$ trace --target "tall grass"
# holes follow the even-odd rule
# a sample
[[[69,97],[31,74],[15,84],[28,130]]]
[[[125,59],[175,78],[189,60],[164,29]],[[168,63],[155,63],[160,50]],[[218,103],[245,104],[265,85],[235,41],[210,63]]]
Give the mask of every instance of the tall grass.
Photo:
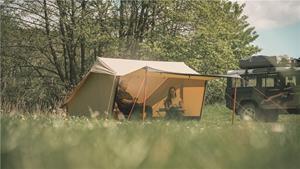
[[[242,122],[238,120],[231,126],[231,112],[224,107],[219,105],[206,106],[201,121],[164,121],[160,120],[148,122],[131,121],[127,122],[120,122],[112,120],[102,120],[51,115],[46,116],[33,114],[23,115],[1,115],[1,168],[21,168],[36,169],[47,168],[51,169],[68,168],[72,169],[115,168],[125,169],[130,168],[148,169],[157,168],[179,168],[231,169],[235,168],[239,169],[246,168],[252,169],[259,168],[276,168],[280,169],[285,168],[298,169],[300,165],[300,116],[280,116],[279,123]]]

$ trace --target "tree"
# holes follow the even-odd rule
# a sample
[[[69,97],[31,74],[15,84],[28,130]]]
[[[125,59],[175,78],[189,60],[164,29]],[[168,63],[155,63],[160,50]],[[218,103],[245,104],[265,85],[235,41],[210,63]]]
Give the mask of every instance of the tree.
[[[73,88],[86,73],[97,57],[103,56],[142,59],[161,60],[184,61],[202,74],[217,74],[224,73],[229,69],[236,68],[238,59],[252,55],[259,51],[259,48],[251,44],[258,36],[253,28],[249,24],[243,14],[244,5],[222,0],[211,1],[155,0],[101,0],[97,1],[79,0],[48,0],[26,1],[16,1],[6,0],[1,7],[1,17],[2,23],[1,28],[1,57],[1,66],[5,67],[5,71],[1,72],[3,95],[4,101],[15,100],[13,104],[17,104],[16,98],[24,96],[24,91],[34,97],[33,102],[46,102],[50,104],[62,99],[66,92]],[[26,80],[26,87],[37,90],[25,90],[21,84],[16,83],[16,94],[9,97],[15,99],[8,99],[8,93],[15,88],[5,84],[10,83],[13,78],[19,81]],[[219,93],[210,93],[215,90],[211,90],[208,98],[212,101],[222,100],[223,95]],[[216,82],[211,85],[212,88],[221,88],[224,82]]]

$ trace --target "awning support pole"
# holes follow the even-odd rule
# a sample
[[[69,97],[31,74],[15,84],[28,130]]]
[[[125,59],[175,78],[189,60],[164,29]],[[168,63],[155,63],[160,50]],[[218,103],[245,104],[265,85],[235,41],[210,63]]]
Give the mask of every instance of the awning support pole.
[[[144,121],[146,117],[146,94],[147,80],[147,75],[148,69],[146,66],[145,73],[145,77],[144,88],[144,92],[143,107],[143,118],[142,116],[143,120]]]
[[[129,121],[133,112],[133,110],[137,102],[137,99],[135,99],[132,107],[131,108],[128,118]],[[137,98],[140,96],[141,90],[144,84],[145,78],[145,76],[141,84],[137,94],[136,97]]]
[[[233,78],[235,82],[234,85],[234,90],[233,105],[232,120],[232,126],[234,124],[234,120],[236,111],[236,96],[237,92],[236,81],[238,79],[234,78]]]

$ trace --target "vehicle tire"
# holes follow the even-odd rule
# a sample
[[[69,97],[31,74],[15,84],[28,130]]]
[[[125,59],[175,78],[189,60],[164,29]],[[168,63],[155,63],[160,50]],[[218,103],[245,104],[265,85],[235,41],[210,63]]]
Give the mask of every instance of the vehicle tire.
[[[250,121],[257,120],[257,117],[259,113],[258,112],[258,108],[252,103],[245,103],[240,106],[238,110],[238,114],[240,115],[241,120]]]
[[[265,111],[264,118],[265,116],[265,121],[268,122],[274,122],[278,121],[279,113],[279,111],[277,110],[265,110],[264,113]]]
[[[300,114],[300,109],[289,109],[287,110],[289,114]]]

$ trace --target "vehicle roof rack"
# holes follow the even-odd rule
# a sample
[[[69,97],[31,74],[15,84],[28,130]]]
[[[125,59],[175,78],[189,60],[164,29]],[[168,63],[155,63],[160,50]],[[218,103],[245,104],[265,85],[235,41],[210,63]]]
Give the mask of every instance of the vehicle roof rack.
[[[285,55],[281,56],[274,56],[256,55],[258,56],[253,56],[249,58],[245,59],[241,59],[239,62],[239,67],[242,69],[250,69],[258,68],[277,67],[291,67],[292,58],[289,57]]]

